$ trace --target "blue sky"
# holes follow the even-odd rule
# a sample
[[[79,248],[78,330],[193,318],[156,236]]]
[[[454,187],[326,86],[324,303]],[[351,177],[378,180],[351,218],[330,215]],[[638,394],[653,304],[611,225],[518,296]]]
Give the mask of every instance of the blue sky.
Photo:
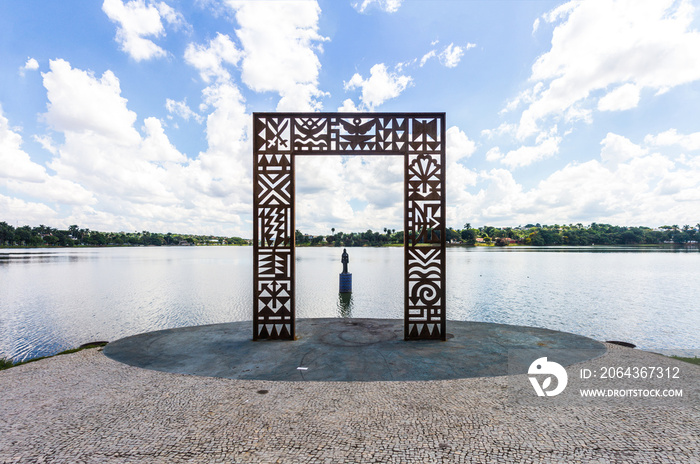
[[[448,226],[592,223],[659,226],[700,223],[700,4],[689,1],[496,1],[382,0],[254,1],[106,0],[102,2],[1,2],[0,12],[0,219],[15,225],[79,226],[103,231],[152,231],[252,236],[252,182],[251,113],[258,111],[320,111],[445,112],[447,116]],[[300,157],[297,162],[297,229],[313,233],[402,227],[403,169],[400,158]]]

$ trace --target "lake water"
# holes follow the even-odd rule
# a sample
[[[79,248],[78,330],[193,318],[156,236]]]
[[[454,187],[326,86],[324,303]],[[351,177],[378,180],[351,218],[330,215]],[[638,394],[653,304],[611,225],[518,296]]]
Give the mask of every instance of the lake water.
[[[252,247],[151,247],[137,248],[23,249],[0,250],[0,356],[20,360],[51,354],[95,340],[114,340],[130,335],[160,329],[252,319]],[[696,250],[683,252],[655,249],[586,247],[548,248],[509,247],[503,248],[449,248],[447,252],[447,320],[471,320],[541,327],[570,332],[602,340],[621,340],[633,343],[642,349],[682,354],[700,354],[700,253]],[[350,303],[339,301],[338,282],[341,248],[297,248],[297,318],[342,317],[403,318],[403,248],[348,248],[354,290]]]

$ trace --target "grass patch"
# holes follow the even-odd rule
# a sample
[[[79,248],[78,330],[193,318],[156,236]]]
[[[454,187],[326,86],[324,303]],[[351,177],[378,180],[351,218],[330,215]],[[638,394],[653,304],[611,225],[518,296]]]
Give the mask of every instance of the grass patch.
[[[87,349],[99,347],[103,347],[109,342],[95,342],[82,345],[80,347],[67,350],[58,353],[54,355],[38,357],[23,361],[15,362],[10,359],[0,358],[0,370],[4,370],[21,365],[26,364],[44,359],[50,358],[61,355],[74,353]]]
[[[14,366],[15,365],[13,361],[4,358],[0,358],[0,370],[8,369],[9,368]]]
[[[697,365],[700,365],[700,358],[696,357],[683,357],[677,356],[673,355],[675,356],[671,356],[671,358],[682,361]]]

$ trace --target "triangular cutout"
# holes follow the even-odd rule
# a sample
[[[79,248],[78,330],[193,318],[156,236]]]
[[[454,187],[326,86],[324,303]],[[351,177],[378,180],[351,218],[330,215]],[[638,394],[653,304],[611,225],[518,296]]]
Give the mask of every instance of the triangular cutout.
[[[288,324],[284,324],[283,326],[282,324],[282,329],[280,331],[279,337],[285,339],[291,338],[291,335],[288,329]]]
[[[423,325],[422,323],[423,327],[421,331],[420,332],[420,337],[424,339],[429,338],[430,338],[431,334],[430,332],[429,325],[427,324]]]

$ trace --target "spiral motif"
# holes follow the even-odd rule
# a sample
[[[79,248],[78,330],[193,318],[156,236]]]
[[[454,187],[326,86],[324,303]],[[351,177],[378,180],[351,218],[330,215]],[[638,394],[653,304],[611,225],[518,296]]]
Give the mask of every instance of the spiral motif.
[[[412,300],[418,299],[425,305],[429,306],[437,304],[440,298],[440,291],[438,283],[434,281],[420,281],[411,289],[411,296]]]

